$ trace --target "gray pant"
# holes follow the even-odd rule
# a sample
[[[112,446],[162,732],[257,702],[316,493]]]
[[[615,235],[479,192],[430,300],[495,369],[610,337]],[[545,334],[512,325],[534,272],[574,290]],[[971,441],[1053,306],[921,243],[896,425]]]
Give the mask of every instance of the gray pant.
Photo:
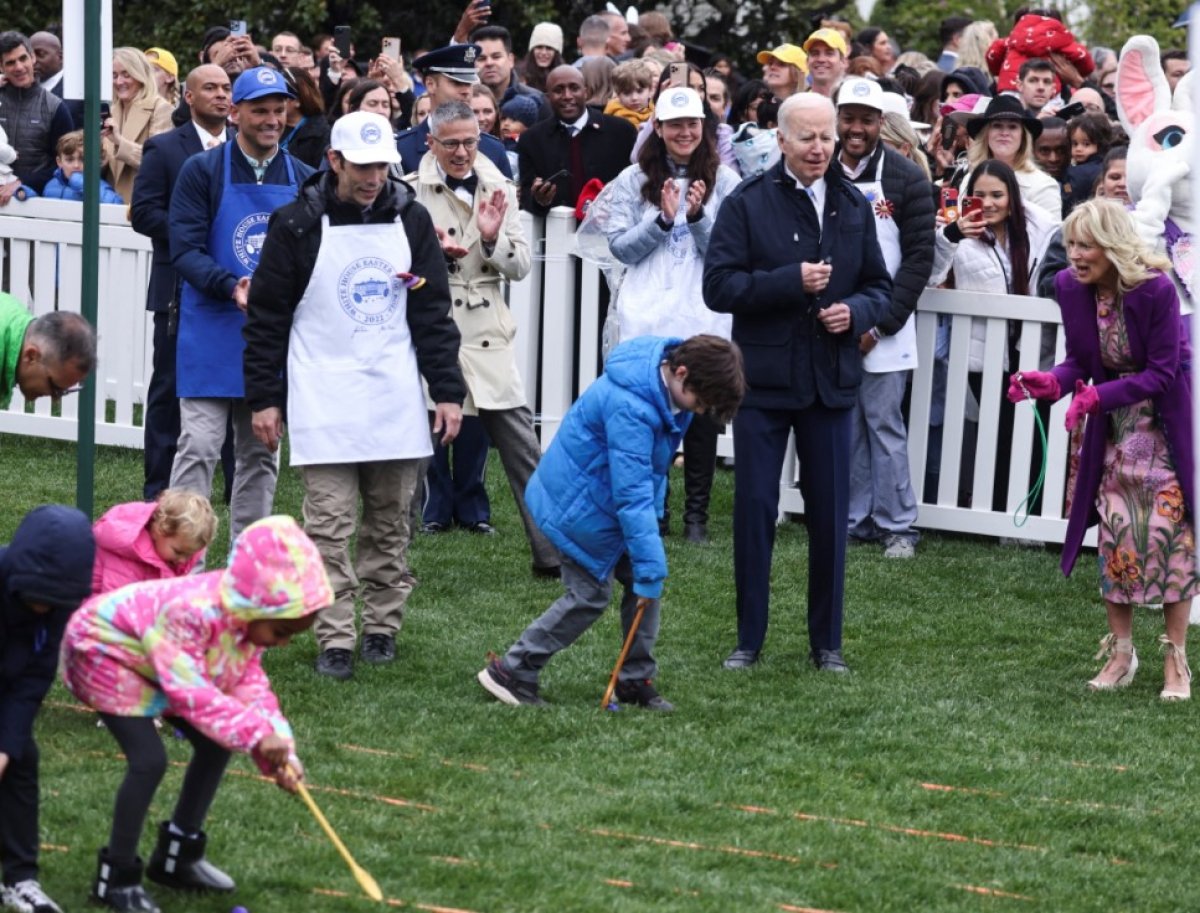
[[[170,479],[170,487],[194,491],[210,499],[214,472],[225,440],[228,417],[233,415],[235,471],[230,510],[230,542],[234,540],[245,527],[271,513],[278,472],[278,458],[253,435],[252,414],[243,399],[217,398],[182,398],[180,402],[181,430]]]
[[[530,624],[505,655],[503,663],[519,681],[537,683],[539,674],[555,653],[570,645],[595,622],[609,605],[612,589],[611,580],[600,582],[566,556],[562,556],[561,579],[566,591],[545,613]],[[660,618],[660,600],[648,600],[647,607],[619,676],[620,681],[650,680],[656,676],[656,662],[652,654],[659,630]],[[623,639],[627,635],[636,613],[638,598],[632,591],[632,570],[628,556],[622,556],[613,575],[624,587],[620,606]]]
[[[559,564],[560,558],[558,551],[542,533],[529,514],[524,497],[525,488],[540,460],[541,448],[533,429],[532,414],[527,405],[512,409],[502,410],[479,410],[479,417],[492,443],[497,449],[524,526],[525,532],[531,548],[533,564],[538,567],[551,567]]]
[[[907,370],[881,373],[865,373],[852,412],[849,533],[852,537],[867,540],[900,536],[916,541],[919,534],[912,528],[917,518],[917,505],[911,484],[907,445],[907,433],[902,414],[902,404],[908,376]]]
[[[304,529],[321,553],[335,593],[335,603],[318,613],[314,629],[320,649],[353,649],[356,642],[355,619],[355,596],[361,582],[363,605],[362,633],[397,634],[403,622],[405,605],[412,588],[404,578],[407,547],[410,539],[409,508],[415,490],[420,459],[303,466],[300,471],[305,490],[303,505]],[[356,558],[352,563],[348,544],[355,531],[359,497],[362,501],[362,521],[358,524]]]

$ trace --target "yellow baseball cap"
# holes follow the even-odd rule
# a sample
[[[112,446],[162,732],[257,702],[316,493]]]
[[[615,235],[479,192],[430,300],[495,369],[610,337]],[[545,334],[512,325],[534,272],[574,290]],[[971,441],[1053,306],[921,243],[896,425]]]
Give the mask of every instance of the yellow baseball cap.
[[[786,64],[797,68],[807,74],[807,56],[804,50],[792,44],[784,43],[774,49],[761,51],[757,54],[756,59],[759,64],[765,64],[772,58]]]
[[[811,34],[805,41],[802,49],[807,52],[811,50],[811,45],[818,42],[823,43],[842,54],[843,58],[847,56],[848,50],[844,35],[839,30],[827,27],[818,29]]]
[[[172,53],[164,49],[155,47],[146,50],[144,54],[151,63],[159,67],[176,79],[178,79],[178,65],[176,59]]]

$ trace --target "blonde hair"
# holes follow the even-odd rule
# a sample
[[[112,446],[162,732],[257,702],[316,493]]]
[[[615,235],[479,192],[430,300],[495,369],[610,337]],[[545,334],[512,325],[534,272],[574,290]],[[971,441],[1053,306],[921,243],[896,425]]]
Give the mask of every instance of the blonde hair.
[[[987,74],[988,70],[985,54],[993,42],[999,38],[995,25],[991,21],[978,20],[969,24],[964,30],[959,41],[957,67],[975,67]]]
[[[938,69],[937,65],[932,61],[923,52],[909,50],[902,53],[896,58],[896,66],[908,66],[917,72],[918,76],[922,76],[929,72]]]
[[[927,158],[921,150],[921,142],[909,119],[899,114],[885,112],[881,119],[880,138],[922,169],[926,179],[931,180],[932,178]],[[906,153],[902,148],[905,144],[910,148]]]
[[[152,65],[141,50],[130,47],[120,47],[113,50],[113,62],[121,64],[131,77],[141,84],[141,88],[133,102],[150,101],[160,97]],[[123,107],[121,102],[115,99],[112,104],[113,110],[119,110]]]
[[[1151,278],[1153,270],[1167,271],[1172,264],[1166,257],[1150,250],[1137,233],[1133,218],[1119,201],[1105,199],[1093,199],[1078,205],[1061,225],[1064,242],[1075,241],[1092,243],[1101,250],[1117,272],[1119,291],[1126,292]]]
[[[615,93],[631,93],[641,89],[652,89],[656,80],[655,72],[645,59],[635,58],[619,63],[613,70],[611,76],[613,86]]]
[[[1021,140],[1010,166],[1014,172],[1029,172],[1039,170],[1033,158],[1033,139],[1029,129],[1019,120]],[[970,142],[967,149],[968,166],[972,170],[986,160],[997,157],[989,150],[988,142],[990,122]]]
[[[180,535],[198,551],[211,543],[217,531],[218,520],[208,499],[196,493],[178,489],[166,489],[157,497],[157,505],[151,519],[151,527],[163,535],[169,537]]]

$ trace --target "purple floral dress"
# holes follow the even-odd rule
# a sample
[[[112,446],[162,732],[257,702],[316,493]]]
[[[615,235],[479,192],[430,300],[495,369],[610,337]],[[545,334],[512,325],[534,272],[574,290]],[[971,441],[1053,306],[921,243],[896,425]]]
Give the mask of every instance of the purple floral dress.
[[[1193,598],[1198,589],[1193,528],[1185,518],[1184,498],[1169,450],[1150,399],[1090,419],[1109,422],[1103,474],[1096,501],[1100,517],[1099,553],[1102,598],[1117,604],[1148,604],[1171,603]],[[1114,375],[1128,374],[1141,368],[1132,362],[1121,302],[1097,296],[1097,317],[1102,363]]]

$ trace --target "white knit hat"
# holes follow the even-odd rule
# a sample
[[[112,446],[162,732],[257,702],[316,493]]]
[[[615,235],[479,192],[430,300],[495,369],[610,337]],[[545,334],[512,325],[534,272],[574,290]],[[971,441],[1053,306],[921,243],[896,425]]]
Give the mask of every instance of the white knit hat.
[[[563,51],[564,41],[562,28],[558,24],[549,22],[539,22],[532,31],[529,43],[530,50],[539,46],[549,47],[561,54]]]

